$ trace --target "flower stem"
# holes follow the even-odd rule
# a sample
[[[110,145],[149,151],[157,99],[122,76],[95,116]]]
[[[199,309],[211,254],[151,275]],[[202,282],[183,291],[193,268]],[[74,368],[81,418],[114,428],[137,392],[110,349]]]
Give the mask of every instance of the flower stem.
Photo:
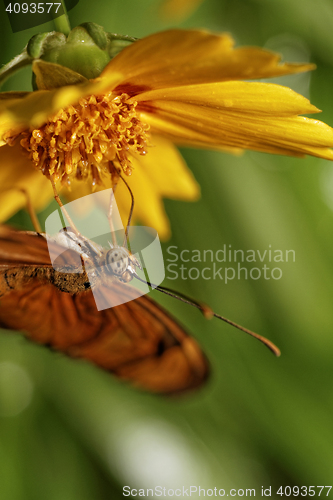
[[[71,29],[67,13],[67,11],[64,0],[61,0],[61,2],[64,13],[63,15],[57,17],[53,17],[53,19],[56,29],[56,31],[61,32],[67,36],[71,30]]]
[[[19,69],[32,63],[32,59],[28,54],[26,48],[25,48],[22,53],[13,58],[13,60],[3,66],[0,70],[0,87],[4,81],[13,74]]]

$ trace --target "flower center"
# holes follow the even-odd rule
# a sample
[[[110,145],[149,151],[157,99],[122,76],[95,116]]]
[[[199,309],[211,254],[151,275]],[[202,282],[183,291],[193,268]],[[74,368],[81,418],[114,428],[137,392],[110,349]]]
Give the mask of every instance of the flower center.
[[[32,129],[22,132],[20,144],[27,151],[35,167],[48,177],[52,177],[54,181],[62,180],[63,183],[70,184],[71,178],[82,179],[90,179],[93,186],[101,184],[120,166],[125,174],[130,175],[132,170],[130,156],[136,153],[142,155],[146,155],[149,136],[149,125],[143,123],[137,118],[136,107],[137,102],[129,102],[129,97],[126,93],[115,97],[110,93],[102,96],[91,96],[81,99],[77,105],[62,109],[42,127],[37,129]]]

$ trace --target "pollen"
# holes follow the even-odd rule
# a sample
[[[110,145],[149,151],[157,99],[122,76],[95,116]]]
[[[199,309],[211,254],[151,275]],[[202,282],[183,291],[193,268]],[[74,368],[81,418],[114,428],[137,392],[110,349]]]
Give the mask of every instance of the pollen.
[[[136,102],[130,101],[127,93],[119,96],[110,93],[102,96],[91,96],[81,99],[77,105],[72,105],[59,111],[40,128],[27,130],[21,133],[20,145],[26,150],[36,169],[55,181],[61,180],[65,184],[70,185],[71,179],[90,180],[92,186],[103,185],[113,172],[122,170],[125,174],[130,175],[132,171],[131,157],[136,154],[145,155],[149,144],[149,126],[138,119],[136,108]]]

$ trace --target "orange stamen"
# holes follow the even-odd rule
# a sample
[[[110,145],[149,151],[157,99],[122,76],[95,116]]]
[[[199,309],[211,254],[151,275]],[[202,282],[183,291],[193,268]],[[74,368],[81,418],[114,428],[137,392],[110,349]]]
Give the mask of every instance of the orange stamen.
[[[110,93],[102,96],[89,96],[80,100],[78,104],[61,110],[44,125],[38,129],[32,129],[21,132],[20,144],[28,153],[35,167],[40,170],[48,177],[61,180],[69,185],[71,179],[90,179],[92,185],[103,184],[103,178],[110,175],[110,162],[115,162],[129,176],[133,168],[129,157],[134,153],[145,155],[147,151],[149,136],[148,132],[149,126],[138,119],[136,111],[136,102],[129,102],[129,97],[126,93],[119,96]],[[10,146],[13,142],[9,136],[6,141]]]

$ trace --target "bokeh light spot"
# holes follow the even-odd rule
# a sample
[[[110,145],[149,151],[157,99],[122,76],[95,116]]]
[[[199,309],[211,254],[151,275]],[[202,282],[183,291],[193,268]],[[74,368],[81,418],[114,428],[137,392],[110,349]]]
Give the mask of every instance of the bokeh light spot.
[[[11,362],[4,361],[0,363],[0,417],[10,417],[15,416],[22,412],[31,402],[33,391],[33,384],[27,372],[20,366]]]

